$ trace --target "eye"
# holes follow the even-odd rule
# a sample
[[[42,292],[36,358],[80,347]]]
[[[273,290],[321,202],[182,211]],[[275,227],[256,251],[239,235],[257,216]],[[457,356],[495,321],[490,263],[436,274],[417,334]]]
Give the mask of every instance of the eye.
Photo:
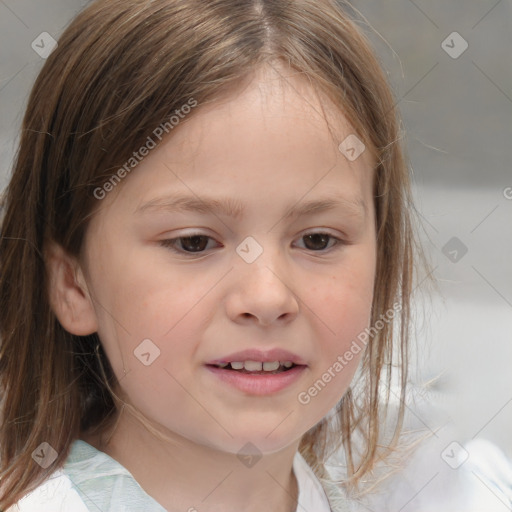
[[[191,254],[204,252],[208,244],[208,240],[214,240],[210,237],[205,235],[199,234],[191,234],[193,235],[180,237],[172,239],[162,240],[160,242],[161,245],[179,253],[189,253]],[[176,245],[181,245],[181,248],[176,248]]]
[[[305,241],[306,248],[315,252],[320,252],[338,245],[343,244],[342,240],[328,233],[318,232],[314,232],[302,236],[300,239]],[[335,242],[328,248],[329,241]]]

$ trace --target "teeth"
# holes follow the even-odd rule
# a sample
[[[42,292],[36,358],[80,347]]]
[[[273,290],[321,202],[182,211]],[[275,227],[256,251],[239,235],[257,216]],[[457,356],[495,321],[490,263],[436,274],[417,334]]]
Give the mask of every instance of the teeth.
[[[270,372],[279,370],[281,366],[284,368],[288,369],[292,367],[293,363],[289,361],[269,361],[265,362],[253,361],[249,360],[247,361],[236,361],[229,363],[219,363],[217,366],[221,368],[226,368],[230,364],[232,370],[240,370],[244,369],[250,372],[257,372],[266,371]]]
[[[250,371],[262,371],[263,364],[262,362],[252,361],[245,361],[244,366],[245,370]]]
[[[279,361],[276,361],[272,362],[264,362],[263,365],[263,370],[266,371],[273,371],[277,370],[280,366],[280,362]]]

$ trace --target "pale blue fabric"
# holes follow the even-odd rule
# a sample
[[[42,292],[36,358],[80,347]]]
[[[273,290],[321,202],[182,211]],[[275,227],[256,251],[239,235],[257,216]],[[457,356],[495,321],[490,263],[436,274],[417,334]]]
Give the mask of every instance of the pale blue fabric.
[[[90,511],[113,512],[135,511],[156,512],[166,512],[166,510],[161,506],[143,490],[126,468],[106,454],[96,449],[82,440],[76,440],[73,445],[69,456],[63,468],[64,474],[68,476],[78,494]]]

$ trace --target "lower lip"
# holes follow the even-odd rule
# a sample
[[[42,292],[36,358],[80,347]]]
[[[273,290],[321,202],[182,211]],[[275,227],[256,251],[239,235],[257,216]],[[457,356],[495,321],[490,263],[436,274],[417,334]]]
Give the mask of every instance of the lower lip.
[[[278,392],[290,386],[300,378],[307,367],[301,364],[281,373],[267,375],[263,374],[252,374],[242,373],[232,370],[228,370],[213,366],[206,366],[207,369],[224,382],[240,390],[249,394],[262,396]]]

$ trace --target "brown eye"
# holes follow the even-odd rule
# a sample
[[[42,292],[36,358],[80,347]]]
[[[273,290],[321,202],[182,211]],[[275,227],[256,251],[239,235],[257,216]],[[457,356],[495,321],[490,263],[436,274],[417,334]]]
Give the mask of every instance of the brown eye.
[[[342,242],[341,240],[327,233],[311,233],[306,235],[301,238],[304,240],[306,249],[318,252],[319,251],[323,251],[329,248],[329,241],[333,241],[334,242],[330,247],[332,247]]]
[[[184,237],[178,238],[183,242],[181,242],[183,249],[189,252],[199,252],[203,251],[206,247],[208,243],[208,237],[201,235],[195,235],[197,236]]]
[[[197,235],[187,236],[164,240],[160,241],[160,244],[166,247],[171,249],[176,252],[187,253],[200,253],[204,252],[207,247],[209,240],[214,240],[209,237],[205,235],[201,235]]]

